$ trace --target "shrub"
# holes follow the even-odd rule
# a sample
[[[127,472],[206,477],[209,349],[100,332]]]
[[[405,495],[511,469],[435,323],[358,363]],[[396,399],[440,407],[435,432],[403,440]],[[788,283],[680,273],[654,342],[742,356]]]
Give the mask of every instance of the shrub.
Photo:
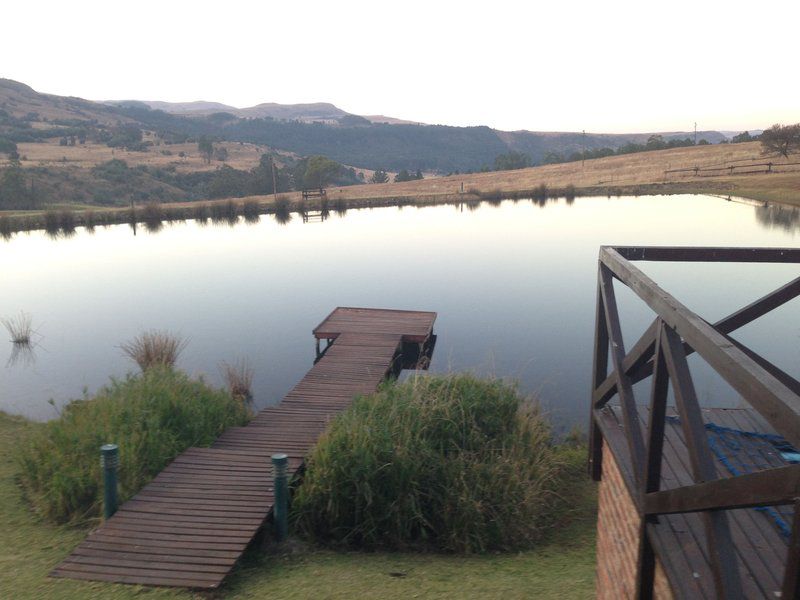
[[[125,354],[136,362],[143,371],[155,367],[173,367],[187,342],[179,336],[164,331],[154,330],[144,332],[136,337],[132,341],[121,344],[121,348]]]
[[[551,443],[550,428],[535,405],[521,397],[514,387],[495,380],[481,380],[469,375],[417,378],[403,384],[386,386],[373,395],[359,398],[333,422],[307,461],[307,471],[294,499],[293,520],[303,533],[319,540],[368,547],[431,547],[447,551],[474,552],[528,547],[537,541],[562,507],[557,499],[567,462]]]
[[[210,445],[227,427],[244,424],[248,418],[246,406],[223,391],[213,389],[201,380],[193,380],[183,373],[161,367],[121,380],[113,380],[94,397],[73,401],[63,409],[59,419],[34,427],[18,449],[15,458],[19,468],[19,481],[36,510],[47,519],[59,522],[81,522],[100,514],[102,499],[102,477],[98,449],[105,443],[117,443],[120,448],[119,489],[122,502],[131,497],[175,457],[189,447]]]

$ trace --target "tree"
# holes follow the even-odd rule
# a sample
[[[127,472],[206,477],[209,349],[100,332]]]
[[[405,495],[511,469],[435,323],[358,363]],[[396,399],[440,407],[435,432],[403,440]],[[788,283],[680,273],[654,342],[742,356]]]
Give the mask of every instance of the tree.
[[[316,155],[308,158],[305,164],[305,168],[302,177],[302,187],[307,188],[321,188],[326,187],[339,172],[342,169],[342,165],[324,156]]]
[[[412,180],[412,177],[406,169],[402,169],[394,178],[394,182],[406,182]]]
[[[414,176],[414,179],[418,180],[422,180],[423,179],[423,175],[420,169],[417,169],[417,170]]]
[[[749,134],[749,131],[745,131],[733,137],[731,140],[732,143],[741,143],[753,141],[754,137]]]
[[[204,136],[199,139],[198,144],[198,150],[204,159],[206,164],[210,164],[212,157],[214,153],[214,146],[212,142]]]
[[[19,162],[12,159],[11,164],[4,170],[0,176],[0,209],[27,208],[32,208],[35,200],[26,184],[25,176]]]
[[[520,169],[530,167],[532,163],[530,156],[521,152],[511,151],[507,153],[498,155],[495,159],[495,170],[498,171]]]
[[[783,126],[777,123],[768,129],[763,131],[760,138],[762,146],[762,150],[764,154],[776,153],[788,158],[789,154],[795,152],[800,152],[800,123]]]
[[[379,169],[375,171],[370,179],[370,183],[385,183],[389,181],[389,177],[386,171],[382,169]]]
[[[226,161],[228,157],[228,151],[224,146],[220,146],[215,148],[214,152],[214,156],[215,160],[222,162]]]

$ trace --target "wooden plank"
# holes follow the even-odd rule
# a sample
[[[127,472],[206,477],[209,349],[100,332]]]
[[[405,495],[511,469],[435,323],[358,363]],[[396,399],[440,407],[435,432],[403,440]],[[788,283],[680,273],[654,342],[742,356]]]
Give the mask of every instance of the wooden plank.
[[[794,248],[756,248],[734,247],[637,247],[615,246],[614,250],[629,261],[662,261],[723,262],[767,263],[800,263],[800,249]]]

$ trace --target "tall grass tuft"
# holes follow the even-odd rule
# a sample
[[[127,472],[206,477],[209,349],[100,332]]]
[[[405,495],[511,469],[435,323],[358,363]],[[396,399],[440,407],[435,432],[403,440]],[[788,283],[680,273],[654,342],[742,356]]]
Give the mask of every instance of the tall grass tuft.
[[[231,364],[223,361],[220,365],[223,377],[227,385],[228,390],[232,397],[237,398],[247,405],[251,404],[253,399],[252,392],[252,383],[254,375],[254,371],[247,359],[239,358]]]
[[[93,232],[97,223],[97,216],[93,210],[90,209],[83,212],[83,223],[87,232]]]
[[[386,386],[373,395],[356,399],[350,409],[338,416],[309,457],[305,476],[293,501],[293,521],[302,533],[318,540],[368,548],[430,548],[464,553],[529,548],[562,516],[563,504],[558,500],[567,462],[552,443],[550,428],[535,404],[520,396],[514,387],[495,380],[482,380],[470,375],[414,378],[406,383]]]
[[[142,209],[140,217],[149,231],[158,231],[162,228],[165,215],[161,205],[155,202],[150,202]]]
[[[144,332],[137,336],[132,341],[121,344],[122,352],[136,362],[143,371],[156,367],[165,367],[172,368],[188,342],[181,337],[162,330],[153,330]]]
[[[10,219],[5,216],[0,216],[0,237],[7,239],[11,239],[14,229]]]
[[[247,408],[224,391],[211,388],[202,381],[192,379],[182,372],[161,368],[111,382],[93,397],[74,401],[66,406],[58,419],[33,426],[14,455],[19,471],[18,478],[30,502],[39,514],[52,521],[80,523],[99,515],[102,501],[102,476],[98,450],[103,443],[117,443],[120,449],[119,481],[121,501],[127,500],[146,484],[176,456],[191,446],[209,446],[227,427],[244,425],[248,418]]]
[[[44,227],[47,234],[54,236],[59,233],[60,225],[60,220],[58,212],[51,209],[45,211],[43,217],[44,223]]]
[[[34,334],[32,316],[22,311],[17,316],[0,319],[0,321],[8,332],[10,336],[10,341],[16,345],[30,345],[32,341],[33,332]]]
[[[246,222],[251,223],[257,223],[260,219],[260,207],[258,201],[254,199],[249,199],[244,201],[242,208],[242,213]]]
[[[207,204],[198,202],[192,206],[192,217],[197,221],[201,223],[205,223],[209,216],[209,207]]]

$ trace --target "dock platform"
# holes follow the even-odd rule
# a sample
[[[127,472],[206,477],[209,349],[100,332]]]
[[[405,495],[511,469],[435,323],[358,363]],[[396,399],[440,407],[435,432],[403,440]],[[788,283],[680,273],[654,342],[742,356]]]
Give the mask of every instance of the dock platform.
[[[57,577],[147,585],[210,589],[218,588],[261,527],[271,515],[273,500],[271,454],[281,452],[288,454],[290,478],[302,465],[304,459],[334,416],[349,406],[354,396],[373,392],[386,377],[403,366],[403,348],[408,345],[423,347],[432,337],[436,313],[425,312],[337,307],[313,332],[316,339],[329,342],[311,369],[278,405],[261,410],[247,426],[227,429],[209,448],[190,448],[180,455],[110,518],[92,533],[49,575]]]

